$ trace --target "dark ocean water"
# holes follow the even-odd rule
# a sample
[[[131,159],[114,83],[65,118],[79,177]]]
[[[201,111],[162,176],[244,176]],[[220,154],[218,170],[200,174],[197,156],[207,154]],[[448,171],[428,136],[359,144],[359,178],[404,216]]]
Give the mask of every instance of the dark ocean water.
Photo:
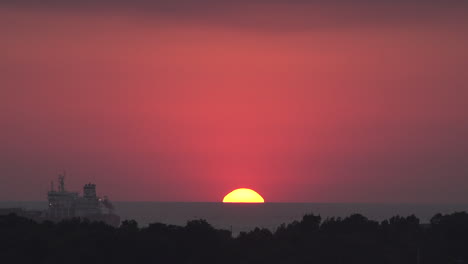
[[[201,203],[179,202],[114,202],[116,209],[122,220],[129,219],[135,219],[141,227],[156,222],[179,225],[185,225],[188,220],[199,219],[205,219],[216,228],[231,229],[235,235],[242,231],[247,231],[257,227],[263,227],[274,231],[281,223],[289,223],[295,220],[300,220],[304,214],[310,213],[319,214],[324,218],[331,217],[344,217],[354,213],[359,213],[373,220],[381,221],[396,215],[407,216],[413,214],[420,218],[422,223],[428,223],[431,217],[437,213],[450,213],[458,211],[468,211],[468,204],[359,204],[351,203],[347,204],[329,203],[280,203],[246,204]],[[0,202],[0,208],[11,207],[20,207],[33,210],[47,209],[47,202],[43,201],[35,202]]]

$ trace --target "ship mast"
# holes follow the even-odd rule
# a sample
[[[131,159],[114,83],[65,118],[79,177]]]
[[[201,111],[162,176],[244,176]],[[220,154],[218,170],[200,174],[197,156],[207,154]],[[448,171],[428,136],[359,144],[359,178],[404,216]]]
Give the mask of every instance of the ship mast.
[[[58,178],[59,182],[59,192],[65,192],[65,186],[64,182],[65,176],[65,171],[63,174],[59,174]]]

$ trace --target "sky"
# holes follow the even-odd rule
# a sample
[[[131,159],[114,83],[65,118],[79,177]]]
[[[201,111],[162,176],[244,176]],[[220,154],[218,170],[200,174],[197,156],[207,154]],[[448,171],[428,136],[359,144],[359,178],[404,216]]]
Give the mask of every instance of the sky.
[[[360,0],[356,1],[248,0],[153,0],[88,1],[68,0],[2,0],[0,4],[0,200],[45,200],[50,184],[62,171],[67,171],[66,188],[77,191],[87,182],[96,182],[98,193],[119,201],[156,201],[219,202],[230,191],[242,187],[254,189],[268,202],[310,202],[325,203],[344,202],[383,203],[463,203],[468,201],[468,5],[465,1],[420,1]]]

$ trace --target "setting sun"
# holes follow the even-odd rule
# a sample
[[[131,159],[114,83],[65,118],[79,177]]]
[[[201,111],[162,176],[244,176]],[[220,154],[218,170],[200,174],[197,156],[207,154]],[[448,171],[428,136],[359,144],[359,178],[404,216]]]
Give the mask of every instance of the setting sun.
[[[262,196],[253,190],[246,188],[239,188],[229,193],[224,197],[223,202],[224,203],[264,203],[264,200]]]

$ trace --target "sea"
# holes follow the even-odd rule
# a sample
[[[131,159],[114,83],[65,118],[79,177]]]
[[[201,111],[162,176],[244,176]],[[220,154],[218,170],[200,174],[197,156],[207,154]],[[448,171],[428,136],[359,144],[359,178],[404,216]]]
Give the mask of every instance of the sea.
[[[283,223],[287,224],[300,219],[306,214],[312,214],[319,215],[324,219],[331,217],[345,217],[355,213],[361,214],[372,220],[381,221],[397,215],[404,216],[415,215],[424,223],[429,223],[431,218],[438,213],[445,214],[462,211],[468,211],[468,204],[376,204],[354,203],[275,203],[253,204],[231,204],[216,202],[113,202],[117,213],[124,220],[136,220],[141,228],[153,223],[162,223],[176,225],[185,225],[189,220],[203,219],[216,228],[221,229],[231,230],[233,235],[252,230],[257,227],[269,229],[273,231]],[[29,210],[45,210],[47,206],[47,201],[32,201],[4,202],[0,201],[0,208],[20,207]]]

